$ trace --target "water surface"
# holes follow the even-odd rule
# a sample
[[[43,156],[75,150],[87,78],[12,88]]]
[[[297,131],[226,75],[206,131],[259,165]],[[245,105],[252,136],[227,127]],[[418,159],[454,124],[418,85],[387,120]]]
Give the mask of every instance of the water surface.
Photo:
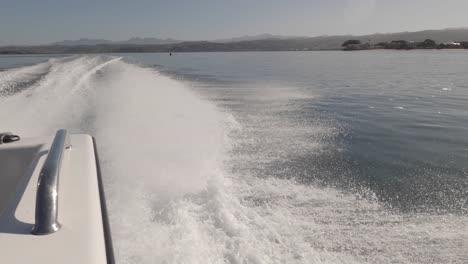
[[[468,205],[468,103],[468,53],[464,51],[369,51],[365,52],[278,52],[224,53],[134,54],[74,56],[70,57],[0,56],[0,127],[24,136],[51,135],[56,129],[65,127],[76,133],[89,133],[96,137],[102,163],[116,253],[118,263],[468,263]]]

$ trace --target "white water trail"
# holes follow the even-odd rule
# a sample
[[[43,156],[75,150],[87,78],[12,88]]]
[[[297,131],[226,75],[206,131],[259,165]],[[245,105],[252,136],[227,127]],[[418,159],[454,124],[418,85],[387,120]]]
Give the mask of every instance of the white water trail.
[[[229,131],[243,129],[230,115],[222,112],[209,102],[202,99],[182,83],[161,75],[155,71],[126,63],[114,57],[82,56],[62,59],[51,59],[48,63],[0,72],[0,80],[8,80],[8,89],[29,76],[41,75],[40,79],[21,92],[0,97],[0,130],[12,131],[23,136],[51,136],[58,128],[67,128],[76,133],[88,133],[95,136],[100,154],[110,212],[112,233],[118,263],[364,263],[463,263],[467,258],[464,250],[468,237],[463,228],[465,217],[424,215],[406,216],[385,211],[377,203],[341,193],[334,189],[302,185],[290,180],[260,179],[252,175],[230,175],[224,166],[230,159],[228,152],[233,142]]]

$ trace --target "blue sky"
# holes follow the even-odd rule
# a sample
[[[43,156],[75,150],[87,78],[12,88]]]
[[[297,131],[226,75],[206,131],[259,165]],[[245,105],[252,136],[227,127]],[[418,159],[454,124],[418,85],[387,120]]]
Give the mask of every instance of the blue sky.
[[[115,40],[123,40],[132,37],[157,37],[190,40],[213,39],[268,33],[284,35],[307,36],[345,34],[362,34],[382,32],[414,31],[418,30],[468,26],[468,0],[289,0],[168,0],[164,1],[158,0],[93,0],[0,0],[0,45],[25,45],[47,43],[67,39],[90,38],[101,38]]]

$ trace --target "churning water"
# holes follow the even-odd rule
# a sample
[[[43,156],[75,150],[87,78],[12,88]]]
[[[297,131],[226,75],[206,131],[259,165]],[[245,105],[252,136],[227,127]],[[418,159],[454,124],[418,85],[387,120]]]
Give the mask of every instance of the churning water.
[[[239,53],[153,54],[114,56],[33,57],[0,56],[0,128],[26,136],[51,135],[59,128],[67,128],[76,133],[89,133],[96,137],[101,158],[117,260],[121,263],[468,263],[468,54],[464,52],[331,52]]]

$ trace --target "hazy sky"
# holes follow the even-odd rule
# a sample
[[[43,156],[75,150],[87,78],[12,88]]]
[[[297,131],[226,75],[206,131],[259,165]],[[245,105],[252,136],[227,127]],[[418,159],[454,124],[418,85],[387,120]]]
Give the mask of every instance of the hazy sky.
[[[418,30],[468,26],[468,0],[289,0],[165,0],[70,0],[0,0],[0,46],[15,44],[21,45],[47,43],[59,40],[85,38],[101,38],[115,40],[123,40],[132,37],[158,37],[188,40],[214,39],[268,33],[284,35],[307,36],[345,34],[362,34],[382,32],[414,31]]]

